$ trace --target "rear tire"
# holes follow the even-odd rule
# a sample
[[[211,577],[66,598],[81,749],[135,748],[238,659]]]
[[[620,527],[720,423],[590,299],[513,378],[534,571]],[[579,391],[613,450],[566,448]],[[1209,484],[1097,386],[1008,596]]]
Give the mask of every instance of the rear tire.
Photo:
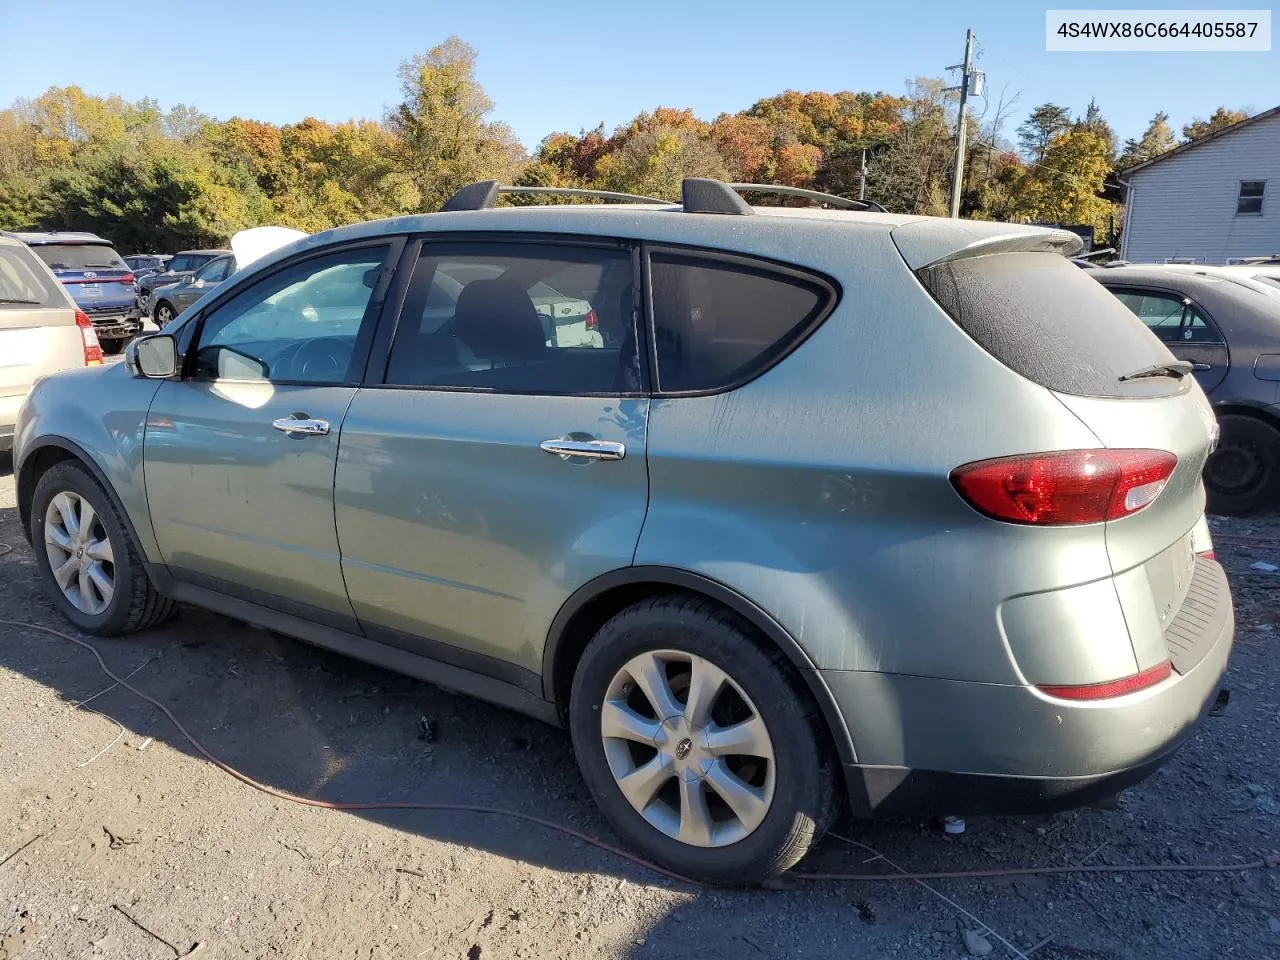
[[[104,355],[112,356],[120,353],[128,343],[128,339],[100,339],[100,346]]]
[[[160,301],[157,305],[154,312],[153,320],[159,329],[162,329],[174,319],[176,313],[172,305],[165,301]]]
[[[1241,516],[1276,507],[1280,501],[1280,432],[1269,424],[1254,417],[1238,414],[1225,414],[1219,417],[1220,439],[1217,448],[1207,461],[1204,472],[1208,512],[1221,515]]]
[[[81,464],[63,461],[50,468],[37,482],[31,507],[30,534],[41,579],[59,612],[79,629],[100,636],[123,636],[158,624],[172,616],[177,605],[156,591],[144,568],[142,557],[111,497]]]
[[[723,885],[749,885],[778,874],[797,864],[833,821],[837,807],[837,766],[826,749],[827,736],[818,710],[784,656],[734,615],[707,600],[664,595],[635,604],[606,622],[585,650],[575,673],[569,709],[570,730],[581,772],[598,805],[617,831],[647,858],[687,878]],[[665,699],[665,711],[652,707]]]

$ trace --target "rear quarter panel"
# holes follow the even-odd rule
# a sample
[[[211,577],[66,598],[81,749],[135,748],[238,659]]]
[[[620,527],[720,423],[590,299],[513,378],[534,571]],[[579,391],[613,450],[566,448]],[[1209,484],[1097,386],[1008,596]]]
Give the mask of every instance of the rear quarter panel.
[[[1079,528],[1030,528],[992,522],[964,504],[948,482],[949,471],[965,462],[1032,451],[1099,446],[1097,438],[1048,391],[1018,376],[975,345],[928,296],[885,235],[842,230],[804,248],[807,265],[837,279],[844,291],[838,308],[810,338],[774,369],[736,391],[715,396],[654,400],[649,427],[650,506],[635,562],[687,568],[725,584],[759,604],[788,630],[819,669],[892,672],[1000,683],[1025,682],[1001,632],[998,611],[1004,599],[1098,580],[1111,575],[1102,525]],[[1127,636],[1121,635],[1123,654],[1132,662]]]

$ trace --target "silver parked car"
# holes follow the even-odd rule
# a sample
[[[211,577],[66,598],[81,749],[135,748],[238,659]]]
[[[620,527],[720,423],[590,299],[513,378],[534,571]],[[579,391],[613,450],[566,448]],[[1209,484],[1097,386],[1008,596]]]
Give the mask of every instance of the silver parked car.
[[[751,207],[726,183],[686,180],[684,202],[494,208],[497,183],[472,184],[438,213],[343,227],[297,241],[253,263],[195,303],[166,332],[139,339],[119,366],[43,380],[22,410],[15,463],[20,513],[54,604],[83,631],[116,636],[163,622],[179,600],[200,605],[567,726],[586,783],[615,828],[648,857],[690,878],[747,883],[791,867],[825,831],[845,795],[857,813],[1050,810],[1110,795],[1166,762],[1217,694],[1234,634],[1231,597],[1207,536],[1201,470],[1214,444],[1214,416],[1198,384],[1139,320],[1063,255],[1079,248],[1075,235],[1036,228],[849,210]],[[576,325],[561,338],[540,303]]]
[[[157,287],[150,293],[146,306],[146,314],[152,317],[158,327],[163,328],[193,303],[234,273],[237,268],[235,257],[229,254],[211,259],[193,273],[174,283]]]

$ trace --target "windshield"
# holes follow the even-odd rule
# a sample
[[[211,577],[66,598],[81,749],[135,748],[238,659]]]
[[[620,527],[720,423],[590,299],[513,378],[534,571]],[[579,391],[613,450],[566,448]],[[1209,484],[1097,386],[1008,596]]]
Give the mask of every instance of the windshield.
[[[40,258],[54,270],[83,270],[112,269],[127,270],[128,266],[118,254],[108,245],[94,244],[48,244],[31,247]]]

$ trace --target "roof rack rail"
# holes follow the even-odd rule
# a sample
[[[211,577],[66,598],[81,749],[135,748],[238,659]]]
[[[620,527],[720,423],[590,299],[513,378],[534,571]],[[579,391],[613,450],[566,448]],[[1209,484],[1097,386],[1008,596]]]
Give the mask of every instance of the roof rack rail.
[[[494,208],[499,194],[547,194],[599,198],[631,203],[650,203],[670,205],[669,201],[646,196],[619,192],[589,189],[534,186],[504,185],[495,180],[490,180],[468,184],[457,191],[441,208],[441,212],[480,210]]]
[[[726,186],[738,192],[748,192],[800,197],[842,209],[861,210],[871,210],[879,212],[887,212],[882,206],[873,201],[852,199],[819,191],[789,186],[751,183],[727,183]]]

